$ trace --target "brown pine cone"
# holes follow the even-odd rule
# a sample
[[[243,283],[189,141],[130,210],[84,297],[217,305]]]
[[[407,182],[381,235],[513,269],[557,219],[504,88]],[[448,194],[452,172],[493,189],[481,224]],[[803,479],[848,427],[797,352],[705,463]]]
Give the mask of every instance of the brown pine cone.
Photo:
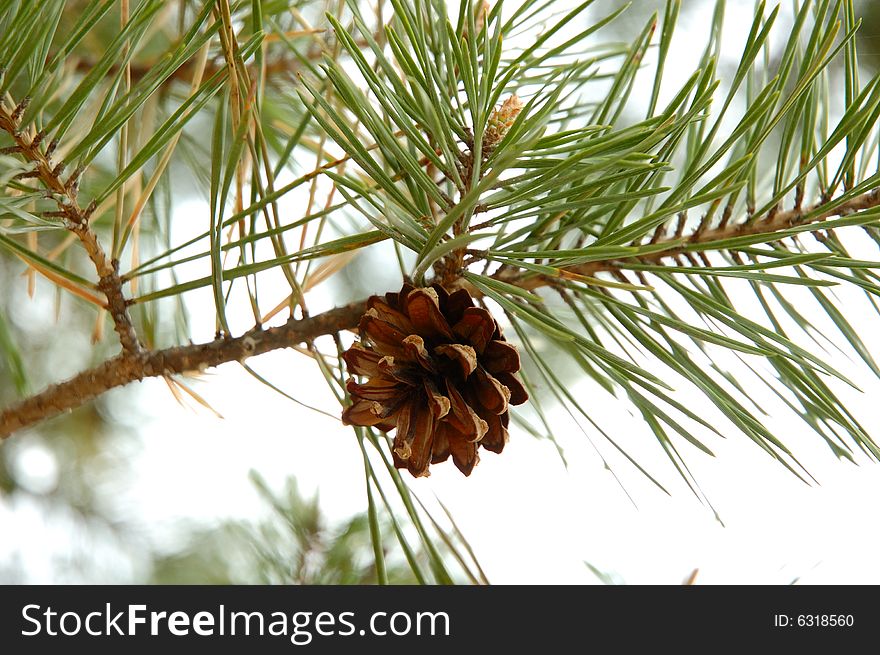
[[[460,471],[467,476],[478,461],[478,446],[500,454],[508,438],[509,404],[519,405],[529,398],[515,374],[521,366],[516,347],[506,342],[495,320],[487,310],[476,306],[467,290],[460,289],[450,294],[441,286],[436,284],[425,289],[405,285],[400,292],[371,297],[359,327],[361,342],[353,344],[343,355],[350,374],[366,378],[362,383],[350,378],[347,384],[353,403],[343,411],[342,420],[347,425],[374,426],[385,431],[397,428],[393,446],[394,465],[398,468],[406,468],[415,476],[427,476],[430,464],[445,461],[450,455]]]

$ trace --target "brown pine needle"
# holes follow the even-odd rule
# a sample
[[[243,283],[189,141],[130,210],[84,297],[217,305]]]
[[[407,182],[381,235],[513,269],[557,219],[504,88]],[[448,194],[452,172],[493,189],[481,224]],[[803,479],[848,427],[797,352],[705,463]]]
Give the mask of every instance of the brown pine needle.
[[[26,270],[27,280],[27,292],[29,297],[33,299],[36,286],[36,272],[31,266]],[[33,252],[37,252],[39,247],[38,240],[38,233],[35,231],[28,234],[27,238],[28,240],[28,248]]]
[[[96,344],[103,340],[105,319],[105,310],[102,309],[97,312],[95,324],[92,331],[91,340],[91,344]]]
[[[103,308],[105,307],[106,302],[90,292],[37,263],[29,260],[17,253],[16,254],[26,265],[46,278],[58,286],[96,306]]]
[[[196,402],[208,410],[221,420],[225,418],[209,403],[200,395],[183,382],[179,380],[175,379],[170,376],[162,376],[169,388],[176,401],[184,408],[191,409],[187,404],[181,393],[181,391],[187,394]]]
[[[284,38],[289,39],[297,38],[298,37],[324,33],[328,30],[324,28],[312,28],[310,29],[293,30],[284,32],[281,34],[273,33],[269,34],[264,37],[264,42],[269,43],[279,41],[282,39],[282,34]]]

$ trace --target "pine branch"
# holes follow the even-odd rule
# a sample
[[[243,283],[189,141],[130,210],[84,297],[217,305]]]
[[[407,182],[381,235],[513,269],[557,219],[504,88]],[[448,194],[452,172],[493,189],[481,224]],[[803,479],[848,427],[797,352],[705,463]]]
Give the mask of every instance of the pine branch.
[[[29,131],[21,129],[20,118],[28,104],[23,100],[11,112],[0,102],[0,130],[7,132],[13,139],[15,152],[34,165],[34,174],[42,183],[57,205],[65,227],[79,239],[96,269],[99,278],[98,287],[107,299],[106,308],[110,314],[124,350],[136,354],[142,350],[128,311],[128,302],[124,295],[117,261],[109,259],[90,224],[90,218],[95,206],[90,205],[84,209],[77,202],[77,191],[81,170],[74,171],[66,180],[62,179],[64,162],[54,163],[50,157],[55,145],[51,143],[45,151],[40,148],[44,137],[39,133],[32,136]]]
[[[813,216],[809,215],[830,204],[826,201],[807,208],[796,208],[784,211],[771,211],[767,215],[746,222],[732,223],[725,222],[714,228],[707,228],[701,224],[696,230],[686,237],[670,237],[657,240],[658,245],[668,244],[668,248],[641,255],[625,258],[599,260],[563,268],[564,272],[585,276],[590,276],[600,272],[618,273],[627,268],[627,263],[660,264],[665,259],[679,257],[695,249],[694,246],[707,245],[737,237],[765,234],[771,234],[797,226],[820,223],[832,217],[846,215],[880,206],[880,187],[836,205]],[[504,268],[494,278],[529,290],[553,284],[553,279],[547,276],[530,274],[516,269]]]
[[[208,343],[174,347],[162,350],[124,353],[12,406],[0,414],[0,438],[5,438],[17,431],[78,407],[110,390],[145,378],[199,371],[233,361],[243,361],[249,357],[311,341],[317,337],[355,328],[365,310],[366,300],[301,319],[291,319],[283,326],[271,328],[256,327],[236,338],[220,338]],[[772,233],[805,223],[804,217],[827,202],[809,209],[796,209],[778,212],[747,223],[729,224],[693,233],[683,242],[679,239],[665,239],[671,244],[668,249],[637,258],[641,263],[658,263],[665,259],[686,253],[688,246],[713,242],[736,236]],[[880,206],[880,189],[875,189],[812,217],[809,222],[816,225],[833,216],[840,216]],[[554,284],[555,279],[542,275],[534,276],[504,268],[491,277],[530,290]],[[580,275],[621,271],[624,259],[596,261],[562,270]],[[457,278],[454,284],[466,287],[476,297],[483,295],[463,279]]]
[[[153,351],[121,354],[62,383],[54,385],[0,413],[0,438],[6,438],[16,431],[73,409],[113,389],[144,378],[163,376],[203,370],[228,362],[239,361],[280,348],[288,347],[356,326],[366,307],[364,302],[356,302],[309,318],[289,320],[284,326],[269,328],[256,327],[236,338],[220,338],[205,344],[194,344]]]
[[[765,46],[775,14],[757,16],[728,96],[717,113],[709,111],[718,84],[711,43],[697,71],[664,109],[657,106],[664,55],[660,55],[647,119],[637,124],[617,127],[657,25],[653,18],[631,44],[578,67],[571,64],[569,46],[591,35],[593,27],[555,48],[547,39],[564,29],[589,3],[572,10],[527,48],[502,51],[502,37],[519,29],[515,17],[504,23],[498,11],[484,17],[488,30],[466,19],[450,34],[447,19],[430,4],[420,8],[394,3],[402,25],[420,27],[392,32],[389,42],[358,21],[346,30],[341,16],[327,17],[337,39],[323,69],[306,65],[315,49],[298,52],[295,62],[310,70],[294,86],[319,131],[318,164],[331,152],[336,159],[276,190],[274,178],[304,143],[306,120],[281,144],[277,171],[253,175],[251,206],[244,207],[243,179],[250,166],[269,159],[264,133],[262,73],[275,74],[272,62],[237,54],[229,4],[224,6],[223,57],[208,59],[206,76],[223,68],[241,73],[223,80],[233,108],[232,119],[215,114],[215,142],[211,144],[212,232],[156,255],[147,266],[120,276],[88,226],[92,209],[76,205],[76,173],[65,182],[38,135],[20,125],[24,106],[0,114],[0,128],[12,134],[15,143],[2,154],[20,154],[32,167],[17,179],[37,178],[62,211],[52,212],[84,245],[96,268],[124,353],[0,412],[0,438],[73,408],[132,381],[199,370],[355,328],[365,307],[363,302],[268,329],[256,327],[239,337],[154,351],[140,350],[121,288],[126,282],[210,255],[213,275],[160,289],[136,300],[144,302],[213,284],[219,316],[225,320],[224,282],[242,278],[259,324],[255,273],[375,244],[376,233],[419,255],[414,272],[400,264],[420,284],[433,266],[436,281],[482,296],[476,284],[508,311],[516,330],[527,322],[575,341],[569,352],[594,379],[609,389],[616,385],[634,402],[665,449],[668,428],[705,452],[711,452],[666,412],[670,408],[700,423],[699,417],[654,386],[660,379],[615,353],[622,340],[644,347],[675,374],[700,388],[735,426],[779,459],[791,454],[729,390],[728,382],[741,391],[735,379],[719,380],[690,359],[681,337],[767,357],[781,384],[797,396],[790,406],[825,438],[822,425],[839,426],[865,450],[877,455],[877,447],[818,376],[832,370],[788,338],[760,293],[777,282],[806,284],[856,350],[878,371],[858,336],[819,288],[832,282],[812,278],[797,265],[814,254],[791,254],[796,278],[755,270],[713,271],[706,253],[723,251],[736,261],[744,244],[777,243],[802,231],[817,234],[841,222],[826,219],[866,211],[858,220],[875,223],[880,194],[869,172],[876,155],[874,131],[880,111],[880,83],[852,84],[839,125],[832,129],[801,119],[827,113],[819,75],[851,37],[838,45],[830,14],[806,34],[794,33],[778,65],[760,83],[758,54]],[[604,293],[606,286],[633,290],[625,272],[653,271],[704,320],[729,327],[737,338],[702,328],[676,315],[660,296],[635,295],[631,304]],[[749,321],[724,296],[718,272],[750,279],[775,331]],[[570,276],[581,293],[564,297],[581,326],[563,324],[548,307],[506,302],[519,292],[549,286],[562,292]],[[874,272],[832,247],[834,266],[810,262],[811,270],[879,293]],[[153,89],[150,68],[131,63],[140,103],[167,81],[190,77],[194,48],[162,70]],[[753,211],[774,133],[780,137],[771,205],[794,190],[796,208]],[[118,75],[123,65],[106,54],[99,60],[75,65],[95,70],[57,120],[62,124],[81,110],[99,78]],[[622,58],[608,93],[593,105],[579,100],[596,64],[610,56]],[[321,241],[326,219],[358,210],[378,231]],[[273,214],[278,197],[311,182],[306,216],[288,224]],[[130,105],[111,108],[82,150],[111,139],[117,117],[131,120]],[[749,108],[724,140],[720,125],[744,84]],[[253,98],[252,134],[239,128],[238,92]],[[214,86],[193,87],[183,118],[210,100]],[[211,238],[209,251],[155,264],[204,238]],[[332,183],[324,212],[311,212],[322,174]],[[284,231],[301,228],[300,252],[292,256],[282,248]],[[542,362],[550,387],[593,422]],[[180,135],[186,120],[173,114],[155,135]],[[687,210],[712,206],[696,228],[685,231]],[[595,299],[606,311],[596,316],[607,337],[581,311]],[[745,202],[748,217],[716,216],[719,208]],[[276,248],[273,260],[258,261],[256,245],[266,238]],[[231,177],[235,174],[235,216],[223,218]],[[698,275],[705,266],[708,279],[681,284],[675,275],[684,268]],[[224,244],[218,235],[237,220],[241,239]],[[138,154],[146,162],[168,141],[158,137]],[[824,190],[816,205],[803,206],[805,187]],[[837,174],[828,154],[845,143],[847,148]],[[497,237],[492,251],[467,249],[483,237]],[[225,268],[225,254],[237,248],[242,255],[233,269]],[[294,298],[300,298],[297,271],[286,271]],[[661,36],[660,53],[673,32],[668,25]],[[264,212],[268,229],[260,231],[257,213]],[[473,225],[472,217],[487,214],[493,219]],[[823,0],[820,17],[831,11],[831,0]],[[477,263],[487,265],[480,276],[470,276]],[[586,243],[589,234],[605,236],[596,244]],[[681,473],[675,449],[667,453]],[[345,196],[345,203],[331,204],[336,193]],[[838,187],[851,191],[833,199]]]

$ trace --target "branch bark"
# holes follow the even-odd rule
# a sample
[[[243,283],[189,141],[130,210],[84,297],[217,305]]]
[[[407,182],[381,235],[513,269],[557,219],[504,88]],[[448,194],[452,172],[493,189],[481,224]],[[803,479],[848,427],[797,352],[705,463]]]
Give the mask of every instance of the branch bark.
[[[267,329],[255,328],[236,338],[220,338],[208,343],[181,346],[155,351],[143,351],[137,354],[123,353],[62,383],[50,386],[39,394],[28,398],[0,413],[0,439],[4,439],[17,431],[75,408],[113,389],[145,378],[199,371],[233,361],[239,361],[277,349],[311,341],[320,336],[355,327],[366,309],[366,301],[360,301],[308,318],[288,321],[285,325]]]
[[[806,215],[811,214],[827,204],[821,203],[805,209],[801,208],[775,212],[748,222],[728,223],[715,228],[699,229],[683,240],[679,238],[665,238],[657,241],[659,245],[668,244],[667,248],[658,250],[646,255],[595,261],[564,268],[567,272],[583,276],[590,276],[600,272],[621,272],[626,269],[627,262],[645,264],[661,264],[664,259],[678,257],[690,251],[696,245],[705,246],[734,237],[774,233],[795,226],[821,222],[835,216],[844,216],[880,206],[880,187],[858,196],[807,219]],[[530,290],[553,284],[555,278],[507,269],[496,279]]]
[[[0,102],[0,130],[7,132],[12,138],[14,143],[13,150],[34,166],[33,176],[37,177],[56,201],[66,228],[80,240],[98,275],[98,287],[108,300],[105,307],[110,314],[124,351],[135,354],[140,353],[142,349],[128,311],[128,304],[122,290],[122,281],[119,275],[118,263],[108,258],[89,222],[93,207],[81,208],[77,200],[78,181],[82,171],[73,171],[66,180],[62,180],[64,162],[55,163],[50,159],[54,146],[50,143],[45,151],[41,148],[43,137],[40,133],[34,135],[28,130],[22,130],[19,121],[27,105],[26,100],[10,111]]]

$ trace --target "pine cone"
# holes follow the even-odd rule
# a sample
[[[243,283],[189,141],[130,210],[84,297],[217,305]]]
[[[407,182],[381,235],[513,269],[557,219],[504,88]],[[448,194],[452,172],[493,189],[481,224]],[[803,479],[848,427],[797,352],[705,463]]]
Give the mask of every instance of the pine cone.
[[[394,465],[398,468],[406,468],[415,476],[427,476],[430,464],[445,461],[450,455],[460,471],[467,476],[478,461],[478,446],[500,454],[508,438],[509,404],[519,405],[529,398],[515,374],[520,369],[520,358],[515,346],[506,342],[495,320],[487,310],[476,306],[467,290],[460,289],[450,294],[441,286],[436,284],[428,288],[415,288],[406,284],[400,292],[371,297],[359,327],[361,342],[353,345],[343,355],[350,374],[367,378],[362,383],[350,378],[347,385],[354,403],[343,411],[342,420],[346,425],[373,426],[385,431],[397,428],[393,446]]]

